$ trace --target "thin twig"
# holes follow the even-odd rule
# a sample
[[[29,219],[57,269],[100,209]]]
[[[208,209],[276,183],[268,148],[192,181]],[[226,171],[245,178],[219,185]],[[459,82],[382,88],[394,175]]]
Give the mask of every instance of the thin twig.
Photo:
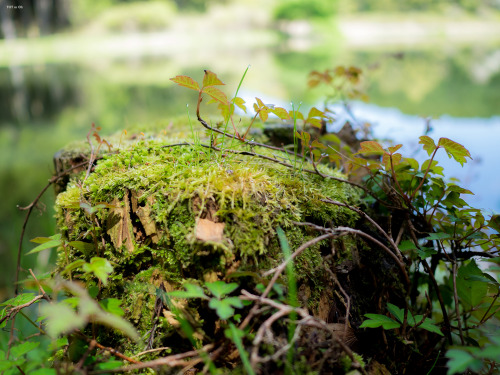
[[[123,372],[146,368],[155,368],[161,366],[168,366],[172,367],[185,366],[189,363],[184,360],[190,357],[198,357],[195,359],[198,363],[204,360],[202,358],[198,358],[202,352],[207,352],[212,349],[213,349],[214,345],[210,344],[205,346],[200,349],[178,354],[168,356],[157,359],[150,361],[138,363],[133,365],[125,366],[113,369],[94,371],[88,373],[91,374],[118,373]]]

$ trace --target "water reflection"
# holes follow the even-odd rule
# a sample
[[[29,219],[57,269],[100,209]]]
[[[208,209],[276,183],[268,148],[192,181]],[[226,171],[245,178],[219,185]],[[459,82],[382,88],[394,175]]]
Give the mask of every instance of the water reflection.
[[[490,118],[459,118],[446,115],[431,121],[431,130],[428,135],[436,140],[441,137],[447,137],[465,146],[471,152],[472,160],[468,159],[466,164],[462,167],[452,159],[449,159],[444,151],[437,155],[437,159],[444,168],[447,178],[454,177],[460,180],[459,184],[471,190],[475,195],[468,195],[462,196],[468,203],[488,211],[500,212],[500,192],[498,188],[500,184],[500,175],[495,173],[498,169],[498,160],[500,160],[500,149],[497,144],[500,137],[500,116],[494,116]],[[428,159],[427,153],[422,151],[417,138],[424,133],[427,121],[423,117],[407,115],[394,108],[387,108],[361,103],[352,103],[350,109],[356,121],[368,121],[371,125],[375,137],[391,141],[394,144],[402,143],[404,147],[402,151],[404,155],[411,156],[417,159],[420,163]],[[336,126],[332,127],[332,132],[347,120],[352,120],[351,116],[339,106],[335,108],[338,116]]]

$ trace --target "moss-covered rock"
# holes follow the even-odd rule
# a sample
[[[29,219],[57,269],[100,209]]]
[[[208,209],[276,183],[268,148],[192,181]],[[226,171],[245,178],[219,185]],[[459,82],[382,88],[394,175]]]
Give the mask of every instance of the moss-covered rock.
[[[239,154],[221,153],[199,145],[169,145],[168,140],[159,138],[147,140],[142,137],[117,151],[105,154],[87,178],[84,171],[69,183],[65,190],[57,196],[56,205],[58,225],[66,240],[87,242],[90,246],[69,247],[59,253],[59,269],[78,259],[90,260],[94,255],[106,258],[115,266],[107,287],[100,286],[99,298],[115,297],[122,300],[127,316],[143,335],[156,327],[155,344],[166,346],[178,333],[175,321],[167,311],[155,312],[157,289],[169,291],[180,288],[186,280],[196,283],[207,281],[223,280],[236,271],[249,271],[245,275],[279,265],[283,257],[276,233],[277,226],[283,228],[292,250],[318,235],[304,226],[296,226],[294,222],[308,222],[328,227],[353,225],[357,217],[352,211],[322,202],[325,197],[349,203],[358,201],[358,192],[347,184],[300,171],[300,160],[296,160],[298,169],[293,170],[273,162]],[[325,240],[306,250],[295,262],[297,278],[307,291],[306,303],[315,310],[320,304],[322,289],[322,252],[330,253],[331,242]],[[200,341],[211,328],[202,324],[209,324],[210,317],[202,316],[198,330]],[[339,173],[320,165],[322,172],[341,177]],[[87,286],[97,284],[96,280],[86,279]],[[191,314],[204,314],[196,310],[191,307]],[[73,274],[77,279],[83,275]]]

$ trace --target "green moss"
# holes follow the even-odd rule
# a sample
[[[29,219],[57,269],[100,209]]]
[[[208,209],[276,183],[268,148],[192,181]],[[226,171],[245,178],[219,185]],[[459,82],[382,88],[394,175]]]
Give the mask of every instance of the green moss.
[[[122,140],[119,152],[105,154],[87,179],[83,175],[58,196],[56,203],[58,224],[66,238],[96,244],[95,254],[84,254],[73,248],[60,253],[59,264],[61,268],[75,259],[89,260],[94,255],[103,256],[113,263],[115,271],[106,290],[101,288],[100,297],[122,298],[127,316],[143,335],[152,328],[157,289],[161,287],[167,290],[179,288],[185,279],[204,280],[207,276],[223,279],[227,273],[237,270],[257,271],[278,265],[283,256],[274,231],[279,226],[283,228],[292,250],[318,234],[294,223],[306,221],[325,226],[352,225],[357,218],[352,211],[322,202],[325,197],[353,204],[358,198],[358,194],[350,185],[315,175],[293,171],[276,163],[248,156],[228,154],[224,156],[199,145],[166,147],[166,143],[176,143],[160,137],[149,139],[141,136],[139,141]],[[323,287],[321,283],[322,247],[330,246],[326,240],[307,249],[295,262],[298,283],[308,283],[311,292],[310,305],[314,306],[319,299]],[[210,228],[208,238],[201,234],[201,220]],[[171,327],[159,336],[167,340],[175,330]],[[342,177],[337,172],[321,166],[322,172]],[[81,209],[82,202],[97,209]],[[197,314],[195,307],[190,307],[192,313]],[[276,153],[266,153],[278,157]]]

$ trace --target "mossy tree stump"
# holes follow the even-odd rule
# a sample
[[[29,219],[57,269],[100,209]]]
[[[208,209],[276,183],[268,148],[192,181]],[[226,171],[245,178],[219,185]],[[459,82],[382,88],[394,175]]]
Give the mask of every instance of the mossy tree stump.
[[[181,289],[185,281],[201,285],[205,282],[220,280],[238,282],[242,288],[253,289],[261,280],[259,275],[283,262],[283,253],[276,234],[278,226],[283,229],[292,251],[319,234],[308,226],[296,225],[305,222],[329,228],[354,226],[359,216],[348,208],[327,204],[321,199],[328,198],[351,204],[359,203],[359,192],[349,184],[300,171],[301,159],[294,160],[298,168],[292,170],[273,162],[247,156],[218,153],[201,145],[168,145],[169,140],[156,138],[132,142],[119,150],[103,155],[86,179],[84,171],[73,177],[63,192],[58,194],[56,204],[58,227],[67,241],[86,241],[88,246],[77,249],[69,247],[59,253],[59,269],[78,259],[89,261],[94,255],[108,259],[115,269],[105,287],[94,278],[73,272],[72,279],[83,278],[87,288],[98,287],[97,299],[114,298],[121,299],[126,318],[132,322],[143,337],[149,337],[149,347],[172,347],[175,351],[189,348],[190,342],[178,340],[183,335],[176,320],[165,305],[158,311],[158,290],[171,291]],[[310,247],[295,260],[294,267],[298,282],[300,303],[314,315],[328,322],[337,322],[346,311],[346,302],[328,273],[328,268],[340,273],[339,280],[348,280],[343,276],[360,267],[359,244],[355,238],[345,236],[341,238],[324,240]],[[215,314],[204,303],[192,301],[178,304],[195,328],[197,340],[201,343],[210,342],[222,334]],[[123,352],[132,353],[145,349],[110,331],[102,331],[100,341],[117,344]],[[350,295],[356,294],[349,285],[364,289],[371,281],[365,277],[352,282],[343,282]],[[360,305],[351,307],[351,321],[359,319],[369,302],[358,301]],[[319,166],[321,171],[338,177],[342,175],[324,166]]]

